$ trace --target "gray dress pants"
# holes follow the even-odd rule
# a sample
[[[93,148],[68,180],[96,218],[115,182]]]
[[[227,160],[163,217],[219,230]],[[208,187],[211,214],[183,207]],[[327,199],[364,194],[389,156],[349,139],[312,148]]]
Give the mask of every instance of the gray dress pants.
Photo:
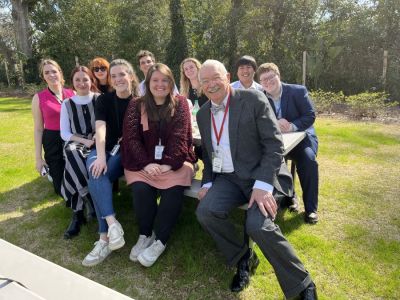
[[[217,174],[212,186],[208,191],[206,195],[200,202],[196,211],[197,219],[203,227],[212,237],[215,241],[219,250],[225,256],[228,265],[233,266],[237,264],[240,259],[248,249],[247,243],[243,243],[243,238],[238,233],[234,226],[228,218],[229,213],[234,209],[248,202],[254,184],[254,180],[244,180],[239,178],[234,174]],[[254,203],[247,213],[246,224],[246,232],[259,247],[274,269],[279,283],[284,293],[287,298],[295,297],[311,283],[311,277],[295,253],[293,248],[282,234],[279,227],[269,217],[265,217],[260,211],[256,203]],[[275,199],[278,201],[285,196],[274,190]]]

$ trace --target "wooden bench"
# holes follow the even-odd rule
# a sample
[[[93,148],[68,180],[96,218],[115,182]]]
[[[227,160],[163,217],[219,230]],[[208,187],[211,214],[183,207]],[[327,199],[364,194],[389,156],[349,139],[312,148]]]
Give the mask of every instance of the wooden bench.
[[[305,132],[293,132],[291,133],[287,133],[282,135],[283,143],[284,147],[284,151],[283,155],[286,157],[294,147],[300,143],[304,138],[306,136]],[[201,181],[197,179],[193,179],[191,187],[184,190],[184,195],[188,197],[195,198],[197,199],[198,192],[201,187]],[[295,176],[295,165],[293,161],[291,161],[291,172],[294,182]],[[200,137],[194,137],[197,143],[201,143]],[[247,210],[247,204],[243,204],[240,208],[246,210]],[[284,159],[287,161],[287,158]]]

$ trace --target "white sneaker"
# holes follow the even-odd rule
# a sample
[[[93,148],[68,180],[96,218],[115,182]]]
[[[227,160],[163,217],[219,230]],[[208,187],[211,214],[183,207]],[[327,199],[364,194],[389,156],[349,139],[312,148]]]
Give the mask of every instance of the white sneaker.
[[[125,242],[124,237],[123,239],[124,232],[120,223],[116,221],[116,222],[109,226],[107,236],[109,240],[109,242],[108,246],[110,250],[116,250],[124,246]]]
[[[106,241],[105,241],[101,239],[100,240],[95,242],[94,244],[95,246],[91,252],[86,256],[82,262],[83,267],[84,266],[93,266],[98,264],[102,262],[111,252]]]
[[[152,266],[156,261],[158,258],[164,251],[166,247],[160,240],[155,240],[152,244],[141,253],[137,258],[138,260],[143,266],[148,267]]]
[[[140,235],[136,244],[132,247],[129,258],[130,258],[130,260],[135,262],[138,261],[137,257],[148,247],[153,243],[155,239],[155,236],[154,231],[150,237],[148,237],[144,235]]]

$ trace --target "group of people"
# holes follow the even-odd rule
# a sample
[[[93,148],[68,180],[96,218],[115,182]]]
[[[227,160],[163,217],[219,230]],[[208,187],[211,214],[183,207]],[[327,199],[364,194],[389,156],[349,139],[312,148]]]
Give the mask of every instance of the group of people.
[[[93,249],[82,261],[83,266],[93,266],[102,262],[111,252],[125,246],[124,232],[113,208],[113,183],[124,175],[131,189],[139,233],[136,244],[132,247],[129,259],[146,267],[152,266],[164,251],[182,209],[184,188],[190,186],[194,173],[194,164],[200,157],[204,164],[202,183],[196,215],[199,222],[212,237],[228,264],[237,268],[230,289],[237,293],[245,288],[259,263],[256,253],[237,234],[228,217],[230,212],[238,206],[249,203],[245,227],[247,233],[257,244],[274,269],[286,298],[316,299],[316,288],[309,274],[274,221],[278,208],[287,205],[296,206],[292,178],[283,158],[282,132],[306,131],[307,137],[290,153],[297,164],[305,207],[305,222],[317,223],[318,187],[317,140],[314,128],[315,112],[305,87],[281,83],[278,66],[271,63],[261,65],[258,69],[253,56],[242,56],[237,63],[238,81],[230,84],[230,75],[220,61],[206,60],[202,65],[196,58],[187,58],[181,63],[180,94],[175,84],[174,76],[167,65],[156,62],[153,53],[142,49],[137,56],[139,67],[145,78],[140,84],[132,65],[124,59],[115,59],[110,63],[99,57],[92,60],[88,67],[76,66],[71,73],[72,90],[64,88],[64,80],[61,68],[54,60],[46,59],[40,63],[40,74],[48,87],[35,95],[32,102],[36,164],[36,168],[43,176],[48,170],[55,190],[73,210],[72,219],[63,237],[68,238],[78,235],[86,215],[96,216],[99,226],[99,238]],[[201,136],[201,147],[193,147],[191,110],[196,104],[201,107],[195,117]],[[255,74],[261,84],[254,82]]]

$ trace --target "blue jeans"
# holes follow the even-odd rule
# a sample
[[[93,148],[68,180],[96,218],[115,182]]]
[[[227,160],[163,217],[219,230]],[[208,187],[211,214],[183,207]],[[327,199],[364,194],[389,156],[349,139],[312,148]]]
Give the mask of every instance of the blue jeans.
[[[121,163],[121,157],[120,152],[114,156],[112,156],[106,151],[107,168],[107,172],[96,179],[92,175],[89,169],[90,165],[97,159],[97,153],[95,149],[91,151],[91,152],[86,161],[86,166],[89,176],[89,191],[93,199],[93,201],[96,212],[99,225],[99,233],[108,233],[108,226],[105,217],[114,215],[115,214],[113,206],[112,183],[124,174],[124,170]]]

